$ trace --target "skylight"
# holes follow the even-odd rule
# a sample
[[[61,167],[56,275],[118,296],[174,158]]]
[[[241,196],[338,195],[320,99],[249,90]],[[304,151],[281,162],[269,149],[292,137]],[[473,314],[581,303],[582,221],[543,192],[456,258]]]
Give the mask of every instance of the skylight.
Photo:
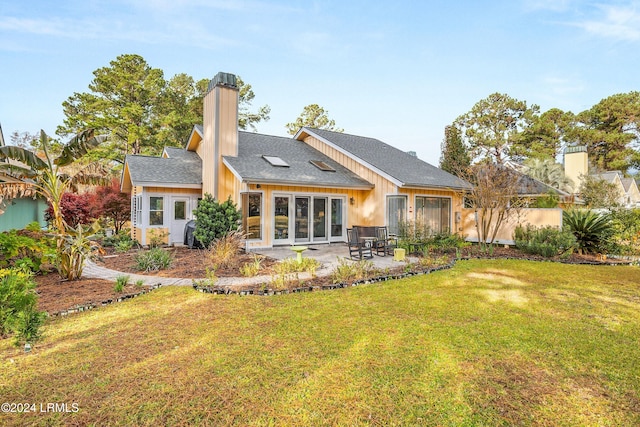
[[[271,156],[263,155],[262,157],[267,161],[273,166],[278,167],[289,167],[289,164],[288,164],[283,160],[279,157],[275,156]]]
[[[310,160],[310,163],[317,167],[318,168],[323,171],[326,171],[335,172],[335,170],[333,167],[322,161],[316,160]]]

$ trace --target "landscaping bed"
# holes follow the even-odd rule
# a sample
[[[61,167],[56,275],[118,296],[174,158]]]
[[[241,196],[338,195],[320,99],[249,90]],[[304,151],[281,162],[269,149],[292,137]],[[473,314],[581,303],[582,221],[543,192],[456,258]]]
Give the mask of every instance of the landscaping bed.
[[[113,301],[146,291],[148,287],[141,288],[131,283],[121,292],[114,292],[114,282],[101,279],[84,279],[73,281],[63,281],[55,272],[35,277],[39,299],[39,308],[46,311],[51,315],[77,307],[85,307],[92,304],[99,306],[106,301]],[[398,277],[405,274],[423,273],[438,266],[447,265],[456,259],[455,251],[448,253],[433,251],[429,255],[433,262],[422,265],[401,266],[382,272],[376,272],[367,278],[354,281],[337,283],[329,276],[322,276],[302,281],[289,281],[287,289],[270,289],[264,285],[230,288],[233,293],[243,294],[266,295],[287,292],[297,292],[338,288],[360,284],[372,279],[385,281],[387,277]],[[595,255],[585,255],[573,254],[566,259],[551,259],[524,253],[512,247],[495,246],[491,252],[481,252],[477,246],[463,248],[459,253],[460,259],[486,258],[503,258],[542,261],[554,261],[575,264],[629,264],[627,260],[613,259]],[[201,278],[206,277],[205,251],[183,247],[165,248],[173,255],[171,268],[146,274],[164,277],[189,278]],[[123,272],[123,274],[140,274],[144,273],[135,268],[135,256],[138,251],[133,250],[119,255],[109,251],[98,263],[108,268]],[[252,261],[253,254],[238,254],[235,265],[216,270],[216,277],[241,277],[239,266]],[[263,271],[259,274],[269,275],[273,273],[272,266],[278,261],[267,257],[262,262]],[[225,289],[201,287],[205,292],[230,293]]]

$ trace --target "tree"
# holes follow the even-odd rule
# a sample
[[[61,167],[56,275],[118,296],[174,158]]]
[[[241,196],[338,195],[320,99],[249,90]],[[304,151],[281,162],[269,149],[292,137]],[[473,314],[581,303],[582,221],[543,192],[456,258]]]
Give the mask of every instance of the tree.
[[[519,161],[523,161],[527,159],[555,159],[562,151],[567,142],[567,137],[573,142],[573,131],[575,128],[575,115],[570,112],[565,112],[557,108],[553,108],[539,115],[533,114],[530,126],[524,127],[520,136],[513,145],[511,151],[511,157]]]
[[[335,126],[335,121],[328,118],[328,111],[316,104],[311,104],[304,107],[302,112],[295,122],[292,122],[285,125],[289,134],[294,135],[303,127],[308,127],[328,130],[336,132],[343,132],[344,130]]]
[[[572,180],[565,175],[563,166],[557,163],[551,158],[539,159],[541,158],[531,158],[525,161],[525,166],[527,175],[552,187],[572,194],[574,188],[574,184]]]
[[[640,168],[640,139],[640,92],[634,92],[623,94],[616,94],[602,100],[590,109],[582,112],[577,116],[578,126],[576,130],[576,141],[587,146],[591,162],[600,170],[620,170],[626,173],[632,168]]]
[[[109,144],[96,151],[94,158],[112,159],[121,161],[125,154],[156,154],[159,150],[156,137],[157,129],[153,124],[157,113],[157,103],[166,84],[162,70],[150,67],[140,55],[127,54],[118,56],[108,67],[103,67],[94,71],[94,78],[89,86],[90,93],[75,93],[62,104],[65,116],[64,125],[58,127],[57,133],[63,135],[77,132],[81,129],[92,128],[102,133],[110,134]]]
[[[520,101],[505,94],[495,93],[475,104],[469,112],[457,118],[454,124],[461,132],[463,140],[469,149],[473,161],[487,159],[500,164],[512,157],[512,148],[519,140],[524,129],[531,125],[534,117],[539,112],[539,108],[536,104],[528,108],[525,101]]]
[[[112,179],[111,184],[107,186],[100,186],[95,190],[97,205],[97,210],[98,216],[106,218],[112,222],[116,235],[120,232],[126,223],[130,219],[131,199],[129,195],[120,191],[120,182],[116,179]]]
[[[250,128],[255,132],[257,129],[255,125],[263,120],[266,121],[270,119],[269,115],[271,110],[269,106],[265,105],[259,108],[257,112],[251,112],[249,107],[250,107],[255,96],[251,85],[244,82],[239,75],[237,77],[237,85],[239,90],[238,123],[239,128],[245,130]]]
[[[202,123],[203,113],[203,101],[208,85],[208,80],[195,81],[191,76],[181,73],[174,76],[167,82],[161,94],[157,99],[156,112],[153,118],[153,125],[156,130],[157,145],[158,147],[183,145],[189,136],[195,124]]]
[[[611,182],[606,181],[595,175],[581,175],[581,184],[579,190],[580,196],[581,198],[589,208],[614,208],[619,206],[620,193],[617,186]]]
[[[467,149],[462,140],[459,129],[455,125],[445,126],[445,137],[442,143],[441,148],[440,168],[457,176],[463,171],[467,170],[469,168],[471,160]]]
[[[93,79],[89,86],[89,92],[75,93],[62,104],[65,116],[64,125],[57,128],[58,135],[68,135],[87,128],[95,128],[99,133],[111,134],[110,143],[91,153],[91,159],[107,159],[122,162],[125,154],[141,154],[158,155],[164,146],[183,146],[195,124],[202,123],[203,111],[203,101],[208,89],[209,79],[196,80],[181,72],[166,82],[162,69],[152,68],[140,55],[126,54],[119,56],[106,67],[95,70]],[[249,110],[255,95],[251,87],[238,76],[237,82],[239,91],[239,128],[244,129],[251,128],[255,130],[255,124],[269,119],[270,108],[266,105],[259,108],[256,113]]]
[[[476,229],[479,243],[484,249],[488,245],[492,245],[498,233],[504,224],[528,202],[518,197],[518,190],[520,186],[520,181],[516,171],[497,163],[485,162],[470,166],[461,176],[474,186],[462,195],[475,209],[476,217]]]
[[[56,247],[58,258],[58,270],[61,276],[69,280],[78,279],[82,272],[82,263],[84,254],[79,254],[78,242],[85,242],[80,228],[70,229],[64,219],[61,207],[62,197],[67,191],[75,191],[78,184],[98,184],[104,182],[107,171],[99,164],[94,162],[80,168],[73,174],[66,173],[63,167],[68,166],[104,141],[105,137],[95,135],[93,129],[83,131],[71,139],[64,147],[60,155],[54,159],[49,152],[49,137],[42,130],[40,134],[40,144],[43,148],[42,159],[36,153],[20,147],[10,146],[0,147],[0,160],[8,158],[18,161],[21,165],[0,162],[0,169],[12,177],[21,179],[21,182],[0,182],[0,195],[4,198],[29,196],[36,194],[46,199],[52,207],[52,226],[56,236]],[[73,236],[79,238],[74,241]]]

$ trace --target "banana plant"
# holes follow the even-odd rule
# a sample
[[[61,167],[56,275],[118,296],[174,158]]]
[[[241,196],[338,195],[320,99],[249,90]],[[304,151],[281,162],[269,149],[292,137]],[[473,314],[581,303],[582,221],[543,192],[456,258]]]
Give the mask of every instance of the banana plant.
[[[67,172],[65,168],[105,141],[106,137],[95,135],[93,128],[79,133],[64,145],[62,152],[55,159],[51,154],[49,138],[43,130],[40,134],[40,145],[42,152],[38,153],[16,146],[0,146],[0,171],[10,178],[0,183],[0,199],[41,196],[52,206],[53,213],[51,226],[56,236],[59,274],[64,278],[71,280],[78,278],[82,270],[82,263],[78,264],[77,257],[70,257],[66,252],[70,246],[66,243],[72,234],[62,215],[61,202],[63,194],[68,191],[75,192],[80,184],[90,185],[109,184],[108,171],[104,166],[96,162],[83,166],[73,173]]]

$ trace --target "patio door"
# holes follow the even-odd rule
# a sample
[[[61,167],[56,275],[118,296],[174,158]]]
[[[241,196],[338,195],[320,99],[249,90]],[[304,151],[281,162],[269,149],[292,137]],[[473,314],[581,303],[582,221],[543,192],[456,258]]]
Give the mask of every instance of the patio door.
[[[309,219],[310,197],[295,197],[295,215],[294,219],[295,223],[295,242],[310,242],[310,223]]]
[[[291,221],[292,216],[291,213],[291,196],[287,195],[279,195],[274,197],[274,225],[273,229],[274,231],[273,240],[274,244],[284,244],[291,243],[290,237]]]
[[[327,204],[328,200],[327,197],[313,197],[313,241],[325,241],[328,239],[327,226],[328,215],[327,208]]]
[[[189,197],[174,197],[171,198],[171,222],[169,239],[169,243],[173,244],[175,243],[182,244],[184,241],[184,231],[186,224],[188,221]]]

